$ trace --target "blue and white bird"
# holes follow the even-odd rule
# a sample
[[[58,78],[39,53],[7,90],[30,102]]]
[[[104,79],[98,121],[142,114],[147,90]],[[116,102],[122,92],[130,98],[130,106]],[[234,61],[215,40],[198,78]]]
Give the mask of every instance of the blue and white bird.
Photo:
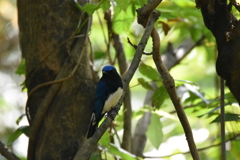
[[[105,114],[107,112],[113,107],[116,105],[120,98],[123,92],[123,89],[122,80],[120,76],[117,72],[115,67],[110,65],[106,65],[102,70],[102,74],[103,74],[101,78],[97,84],[95,95],[93,111],[89,128],[87,136],[87,138],[89,138],[93,136],[98,126],[98,124],[101,120]]]

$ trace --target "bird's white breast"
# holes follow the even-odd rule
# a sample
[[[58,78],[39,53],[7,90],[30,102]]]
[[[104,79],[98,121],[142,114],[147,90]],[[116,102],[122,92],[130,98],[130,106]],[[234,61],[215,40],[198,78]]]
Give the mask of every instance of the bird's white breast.
[[[108,112],[111,108],[115,106],[119,100],[123,92],[123,89],[119,87],[116,92],[115,92],[109,96],[104,105],[104,107],[102,113]]]

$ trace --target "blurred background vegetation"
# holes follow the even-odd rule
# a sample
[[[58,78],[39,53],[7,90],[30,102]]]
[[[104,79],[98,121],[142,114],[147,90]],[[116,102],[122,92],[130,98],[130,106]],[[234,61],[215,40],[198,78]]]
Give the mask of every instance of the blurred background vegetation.
[[[19,127],[27,123],[26,119],[21,121],[19,125],[16,124],[16,120],[24,113],[25,104],[27,97],[27,93],[22,91],[22,87],[21,85],[25,79],[25,75],[20,75],[15,73],[18,67],[21,62],[21,52],[19,47],[18,30],[18,22],[17,15],[16,0],[0,0],[0,139],[4,144],[8,144],[8,139],[13,132]],[[19,157],[26,157],[27,142],[28,138],[24,135],[20,135],[22,136],[11,145],[10,143],[9,146]],[[4,158],[0,155],[0,159],[6,159]]]
[[[215,63],[217,54],[215,40],[211,34],[204,25],[200,10],[196,8],[195,0],[165,0],[156,8],[162,13],[156,24],[161,40],[161,54],[168,54],[169,49],[177,52],[178,47],[185,41],[193,43],[204,37],[200,44],[196,45],[187,56],[170,70],[170,72],[175,80],[179,95],[191,125],[197,147],[201,149],[200,156],[203,160],[212,160],[221,159],[220,147],[219,108],[220,104],[219,97],[219,80],[215,70]],[[12,139],[11,137],[16,129],[27,124],[25,116],[19,123],[16,123],[17,119],[25,113],[24,109],[27,96],[21,85],[24,81],[24,72],[20,70],[16,73],[18,67],[22,60],[21,52],[19,47],[16,0],[0,0],[0,113],[0,140],[11,148],[22,159],[26,158],[27,146],[27,137],[23,134],[18,138],[19,134]],[[148,128],[147,135],[148,139],[144,151],[145,159],[160,159],[183,160],[191,158],[185,136],[173,106],[168,96],[163,96],[165,91],[161,91],[161,94],[156,93],[156,97],[161,100],[155,103],[155,109],[150,105],[144,105],[144,100],[149,89],[146,85],[150,85],[153,80],[158,86],[161,87],[161,79],[152,79],[151,74],[146,71],[147,67],[155,69],[151,56],[144,55],[142,59],[142,64],[130,84],[133,112],[132,125],[132,134],[134,133],[137,122],[145,112],[151,111],[152,115],[151,122]],[[113,30],[121,37],[128,62],[130,63],[135,53],[135,49],[127,43],[127,38],[129,38],[133,44],[138,44],[144,30],[137,22],[135,10],[145,4],[147,0],[118,0],[110,2],[111,8],[114,12],[113,17]],[[113,62],[115,58],[115,51],[108,39],[108,32],[104,15],[104,10],[109,8],[109,3],[104,2],[99,9],[94,12],[92,26],[90,33],[90,40],[94,57],[94,68],[100,73],[102,66],[109,64],[110,58]],[[239,160],[240,154],[239,150],[240,146],[239,137],[240,132],[239,119],[240,110],[238,105],[226,87],[225,91],[226,95],[226,126],[227,146],[227,160]],[[109,132],[106,132],[99,143],[101,151],[101,157],[107,159],[114,159],[114,155],[117,155],[124,159],[134,158],[131,154],[123,152],[119,146],[118,137],[121,139],[123,131],[123,113],[121,110],[115,121],[116,128],[118,136],[114,136],[115,140],[115,144],[110,143]],[[150,39],[145,52],[151,52],[151,41]],[[146,82],[140,84],[140,78]],[[239,13],[234,11],[237,18]],[[108,46],[110,46],[109,51],[108,55]],[[1,155],[0,159],[4,159]]]

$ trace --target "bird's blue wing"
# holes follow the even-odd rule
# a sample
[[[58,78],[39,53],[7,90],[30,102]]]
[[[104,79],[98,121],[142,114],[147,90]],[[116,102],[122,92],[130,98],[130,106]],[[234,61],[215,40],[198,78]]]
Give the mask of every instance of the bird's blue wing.
[[[95,96],[94,105],[94,111],[96,115],[96,119],[98,119],[102,117],[101,115],[104,105],[105,102],[107,98],[107,87],[108,89],[106,82],[102,81],[99,81],[97,85]]]

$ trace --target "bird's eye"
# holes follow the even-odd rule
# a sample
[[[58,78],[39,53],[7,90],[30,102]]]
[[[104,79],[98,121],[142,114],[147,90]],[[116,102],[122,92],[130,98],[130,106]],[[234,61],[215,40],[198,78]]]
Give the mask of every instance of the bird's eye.
[[[113,70],[108,71],[111,73],[116,72],[117,71],[113,69]]]

